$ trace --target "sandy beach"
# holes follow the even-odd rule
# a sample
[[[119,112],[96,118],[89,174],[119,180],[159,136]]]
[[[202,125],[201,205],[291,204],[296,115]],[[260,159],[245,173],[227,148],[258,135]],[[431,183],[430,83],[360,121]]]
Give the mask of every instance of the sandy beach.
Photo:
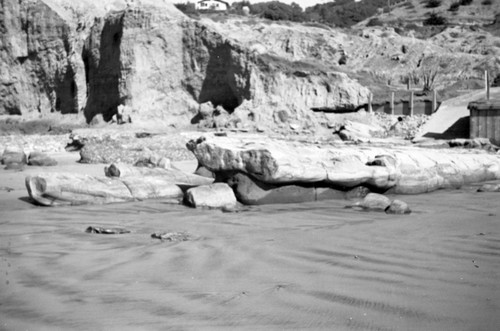
[[[284,330],[292,329],[329,330],[496,330],[500,324],[500,233],[498,193],[476,193],[477,185],[456,190],[401,197],[414,209],[411,215],[390,215],[344,208],[347,201],[329,201],[289,205],[258,206],[239,213],[224,213],[218,210],[197,210],[156,200],[110,205],[48,208],[31,205],[24,184],[25,175],[46,171],[71,171],[100,175],[104,166],[77,164],[78,154],[59,153],[59,166],[43,168],[29,167],[24,171],[0,170],[0,325],[1,330]],[[88,226],[121,227],[132,232],[119,235],[89,234],[84,231]],[[188,234],[188,241],[172,242],[150,238],[154,232],[182,232]],[[177,165],[189,170],[193,163],[185,162]]]

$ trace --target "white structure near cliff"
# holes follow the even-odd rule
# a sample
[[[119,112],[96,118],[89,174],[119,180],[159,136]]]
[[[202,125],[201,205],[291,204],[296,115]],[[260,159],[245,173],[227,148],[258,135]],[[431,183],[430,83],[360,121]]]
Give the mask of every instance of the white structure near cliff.
[[[229,4],[227,2],[219,0],[201,0],[196,3],[195,8],[198,10],[208,10],[225,11],[229,8]]]

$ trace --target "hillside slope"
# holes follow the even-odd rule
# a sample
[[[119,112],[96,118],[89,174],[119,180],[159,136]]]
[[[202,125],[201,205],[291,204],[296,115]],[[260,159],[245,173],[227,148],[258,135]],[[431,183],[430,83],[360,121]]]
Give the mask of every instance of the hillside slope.
[[[406,82],[410,79],[412,87],[423,88],[423,79],[426,74],[437,73],[431,87],[441,90],[451,87],[458,89],[481,87],[484,70],[489,70],[492,78],[500,74],[500,38],[482,29],[472,26],[450,26],[432,38],[420,39],[411,30],[403,31],[397,28],[380,26],[372,27],[358,27],[354,29],[335,29],[318,25],[268,21],[251,18],[228,18],[216,19],[206,16],[201,22],[232,39],[238,41],[258,54],[263,55],[277,56],[290,61],[301,62],[299,66],[321,68],[325,70],[340,70],[355,78],[374,92],[376,98],[387,99],[390,90],[406,88]]]

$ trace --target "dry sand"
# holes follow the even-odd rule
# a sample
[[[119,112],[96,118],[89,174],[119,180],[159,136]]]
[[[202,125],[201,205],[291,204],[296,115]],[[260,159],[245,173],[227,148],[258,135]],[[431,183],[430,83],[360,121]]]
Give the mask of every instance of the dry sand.
[[[28,202],[24,181],[26,174],[46,171],[72,171],[102,175],[104,165],[79,165],[75,154],[60,154],[60,166],[53,168],[29,168],[22,172],[0,170],[0,187],[11,187],[13,191],[0,190],[0,330],[287,330],[291,329],[360,330],[497,330],[500,325],[500,217],[499,193],[475,193],[476,185],[457,190],[403,197],[415,211],[410,215],[398,216],[344,209],[345,201],[252,207],[248,212],[226,213],[215,210],[196,210],[159,201],[149,201],[110,205],[51,208],[37,207]],[[150,237],[153,232],[188,232],[192,240],[180,242],[161,241]],[[85,234],[87,226],[120,227],[128,229],[132,233],[119,235]]]

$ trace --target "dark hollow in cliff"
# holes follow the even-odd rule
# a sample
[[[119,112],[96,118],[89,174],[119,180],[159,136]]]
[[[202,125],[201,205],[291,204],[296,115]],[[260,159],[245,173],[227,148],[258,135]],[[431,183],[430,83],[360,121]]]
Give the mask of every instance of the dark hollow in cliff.
[[[87,83],[89,88],[87,105],[84,112],[87,122],[90,122],[96,114],[103,114],[104,120],[109,121],[117,111],[117,107],[121,103],[119,91],[119,82],[121,74],[120,61],[120,46],[123,26],[122,24],[123,14],[119,13],[106,19],[104,23],[96,24],[85,46],[83,54]],[[92,53],[92,49],[99,49],[99,54]]]
[[[233,61],[231,54],[231,46],[227,43],[218,46],[211,50],[210,51],[210,56],[206,72],[206,77],[203,82],[201,92],[200,90],[199,102],[204,103],[210,101],[215,107],[220,105],[229,112],[233,112],[242,102],[243,98],[236,90],[236,84],[235,79],[236,73],[232,65]]]

